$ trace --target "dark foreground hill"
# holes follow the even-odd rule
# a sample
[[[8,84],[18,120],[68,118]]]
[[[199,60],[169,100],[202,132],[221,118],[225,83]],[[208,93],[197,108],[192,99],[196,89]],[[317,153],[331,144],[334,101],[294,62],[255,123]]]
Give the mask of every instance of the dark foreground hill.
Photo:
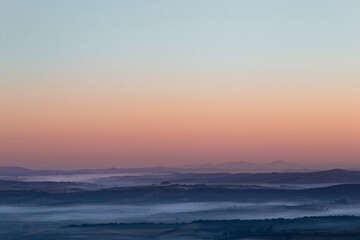
[[[176,224],[117,224],[95,225],[82,225],[68,226],[72,229],[78,229],[94,231],[101,229],[105,232],[109,230],[122,232],[126,234],[127,230],[132,229],[132,236],[139,237],[139,233],[146,234],[156,239],[178,239],[191,236],[189,239],[217,239],[221,240],[240,239],[275,239],[279,240],[284,239],[290,240],[311,239],[315,240],[326,239],[360,239],[360,231],[358,227],[360,225],[360,218],[348,216],[336,216],[332,217],[308,217],[296,219],[278,219],[256,220],[246,220],[204,221],[198,221],[190,223]]]
[[[36,222],[30,225],[23,222],[4,222],[0,221],[0,229],[2,240],[15,240],[19,239],[34,240],[42,239],[61,240],[65,239],[72,240],[96,240],[100,239],[105,240],[121,239],[126,240],[141,240],[145,239],[162,240],[173,240],[177,239],[198,240],[206,239],[215,240],[233,240],[237,239],[270,240],[301,240],[305,239],[310,240],[356,240],[360,239],[360,218],[349,216],[332,216],[328,217],[309,217],[294,219],[241,220],[235,220],[197,221],[190,223],[180,223],[168,224],[160,223],[156,224],[152,223],[141,223],[119,224],[114,223],[104,224],[91,224],[69,225],[58,226]]]

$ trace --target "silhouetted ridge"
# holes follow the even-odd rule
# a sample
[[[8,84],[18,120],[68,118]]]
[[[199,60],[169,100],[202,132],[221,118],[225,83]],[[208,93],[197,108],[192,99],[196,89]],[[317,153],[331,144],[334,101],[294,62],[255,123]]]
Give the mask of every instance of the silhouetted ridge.
[[[32,172],[32,170],[23,167],[13,166],[0,166],[0,175],[5,176],[22,175],[26,175]]]

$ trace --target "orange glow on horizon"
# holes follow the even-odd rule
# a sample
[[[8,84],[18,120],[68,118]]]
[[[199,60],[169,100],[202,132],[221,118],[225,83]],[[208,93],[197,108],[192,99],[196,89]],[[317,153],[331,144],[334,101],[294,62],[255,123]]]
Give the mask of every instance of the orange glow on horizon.
[[[313,162],[312,156],[322,153],[325,160],[346,153],[354,156],[348,161],[357,161],[359,155],[360,137],[360,112],[357,107],[360,101],[357,95],[336,94],[336,91],[314,92],[304,90],[296,92],[276,91],[245,92],[225,89],[226,90],[207,89],[207,91],[176,92],[172,94],[162,91],[155,94],[129,92],[124,94],[108,94],[100,91],[81,95],[77,92],[64,96],[57,94],[34,95],[30,92],[12,99],[8,96],[10,104],[5,104],[5,114],[0,120],[2,155],[4,159],[26,163],[27,156],[33,156],[31,161],[39,165],[46,165],[50,159],[64,158],[64,162],[72,162],[75,157],[79,164],[96,165],[100,160],[109,166],[154,165],[180,165],[179,158],[184,157],[181,163],[202,162],[224,162],[228,156],[242,161],[250,159],[261,162],[267,161],[266,156],[257,156],[261,152],[269,155],[271,159],[281,157],[289,161],[297,160],[303,156],[302,162]],[[112,156],[107,161],[106,156]]]

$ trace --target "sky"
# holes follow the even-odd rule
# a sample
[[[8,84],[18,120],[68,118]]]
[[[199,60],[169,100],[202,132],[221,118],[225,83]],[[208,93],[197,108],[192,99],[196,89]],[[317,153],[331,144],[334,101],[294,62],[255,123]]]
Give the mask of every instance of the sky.
[[[354,0],[224,0],[184,0],[180,1],[158,0],[135,0],[129,1],[95,0],[0,0],[0,165],[16,165],[38,169],[49,168],[181,166],[189,164],[246,161],[260,163],[280,160],[303,163],[360,163],[360,1]]]

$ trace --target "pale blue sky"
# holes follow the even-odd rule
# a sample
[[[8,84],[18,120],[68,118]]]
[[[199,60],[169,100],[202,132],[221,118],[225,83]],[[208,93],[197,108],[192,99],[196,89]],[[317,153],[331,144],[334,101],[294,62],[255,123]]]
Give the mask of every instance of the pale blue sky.
[[[0,0],[0,164],[43,167],[48,166],[93,166],[101,164],[108,166],[130,166],[169,165],[199,162],[223,162],[229,160],[262,161],[279,160],[313,162],[342,161],[354,162],[359,160],[360,82],[360,0],[141,0],[98,0]]]
[[[327,71],[331,70],[355,72],[360,68],[360,1],[352,0],[300,0],[212,1],[208,0],[184,1],[110,1],[68,0],[54,1],[0,0],[0,56],[1,74],[6,76],[21,72],[29,74],[45,71],[54,73],[81,72],[113,72],[120,75],[122,71],[193,71],[197,69],[208,71],[215,70],[234,71],[243,69],[260,70],[311,70]],[[17,78],[7,78],[15,82]]]

